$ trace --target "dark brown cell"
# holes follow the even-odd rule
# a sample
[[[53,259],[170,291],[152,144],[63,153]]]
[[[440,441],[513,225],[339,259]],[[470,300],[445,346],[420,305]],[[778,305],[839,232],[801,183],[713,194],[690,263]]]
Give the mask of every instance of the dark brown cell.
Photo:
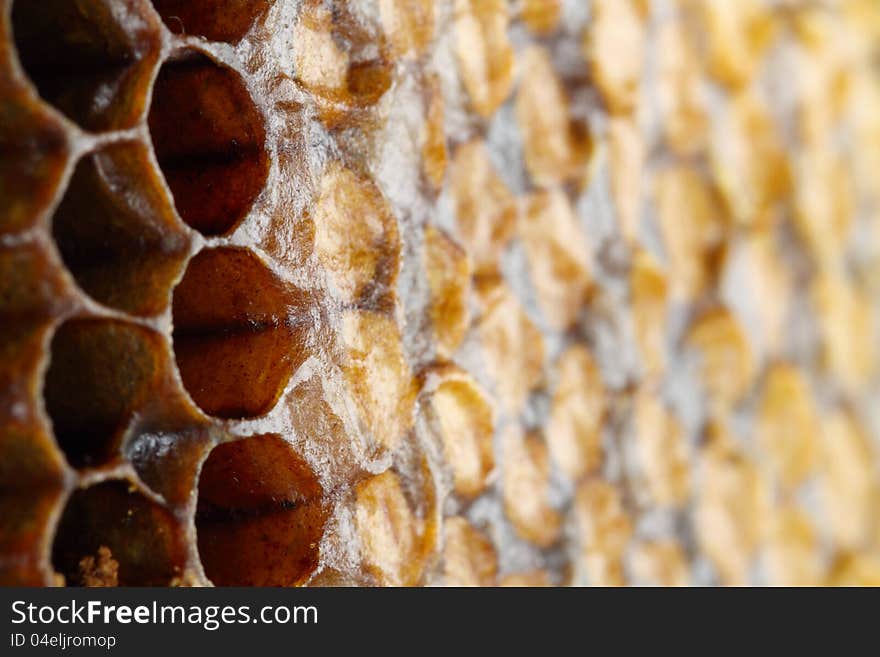
[[[53,234],[65,263],[83,290],[100,303],[137,315],[153,315],[162,312],[169,304],[171,287],[180,274],[188,254],[189,240],[176,218],[162,190],[161,180],[149,165],[148,149],[140,143],[133,142],[113,145],[82,160],[77,167],[66,193],[53,219]]]
[[[122,586],[166,586],[182,575],[186,560],[186,551],[183,530],[170,512],[135,490],[128,482],[111,481],[76,491],[69,499],[56,533],[52,553],[53,563],[57,571],[64,575],[69,585],[83,585],[83,561],[100,556],[99,551],[103,546],[109,550],[109,555],[118,565],[118,584]]]
[[[159,336],[144,328],[116,320],[81,319],[67,322],[59,328],[52,342],[50,364],[45,377],[44,392],[46,408],[52,420],[55,436],[70,463],[77,467],[96,465],[118,456],[119,440],[133,414],[155,390],[161,373],[161,357],[163,346]]]
[[[302,584],[317,566],[319,555],[318,547],[327,517],[322,488],[310,468],[282,438],[276,435],[263,435],[221,445],[214,449],[203,466],[199,483],[199,499],[196,520],[199,551],[206,575],[218,586],[290,586]]]
[[[310,304],[308,295],[282,282],[249,250],[237,248],[219,248],[200,252],[191,262],[183,278],[175,290],[173,300],[174,348],[178,366],[185,388],[199,407],[210,415],[226,418],[254,417],[267,413],[275,404],[294,370],[305,360],[307,335],[310,322]]]
[[[250,29],[253,24],[264,14],[271,4],[271,0],[186,0],[152,0],[154,6],[169,29],[174,33],[189,36],[200,36],[209,40],[233,43],[238,42]]]
[[[31,423],[36,416],[35,401],[39,394],[40,377],[39,373],[44,356],[46,334],[51,326],[53,314],[62,310],[69,301],[66,297],[64,285],[41,246],[34,244],[0,248],[0,428],[8,422],[18,425]],[[7,462],[6,449],[8,443],[0,440],[0,463]],[[4,468],[0,464],[0,476]]]
[[[22,67],[43,98],[85,129],[99,131],[128,128],[136,124],[144,112],[150,81],[160,48],[160,35],[139,0],[23,0],[18,0],[13,4],[12,17],[14,38]]]
[[[214,62],[202,54],[187,53],[185,57],[167,62],[160,71],[155,87],[149,118],[149,126],[158,163],[173,194],[178,212],[185,222],[205,235],[220,235],[232,231],[246,215],[263,188],[268,174],[269,162],[265,147],[265,131],[262,117],[256,108],[244,83],[235,72]]]
[[[5,100],[0,105],[0,209],[0,234],[27,229],[36,223],[44,214],[55,197],[66,166],[69,149],[67,138],[62,128],[43,113],[23,100]]]

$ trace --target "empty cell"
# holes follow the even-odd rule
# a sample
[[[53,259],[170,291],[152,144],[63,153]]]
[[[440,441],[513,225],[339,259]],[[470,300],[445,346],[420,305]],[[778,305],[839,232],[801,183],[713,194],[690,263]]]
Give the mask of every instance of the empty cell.
[[[204,235],[221,235],[231,232],[248,213],[265,184],[269,168],[269,160],[265,148],[266,135],[262,117],[241,78],[233,70],[218,64],[202,54],[187,53],[184,57],[167,62],[161,69],[155,84],[149,118],[149,127],[157,160],[173,195],[177,210],[184,221]]]
[[[174,349],[183,384],[197,405],[209,415],[225,418],[243,418],[263,415],[273,408],[292,373],[306,358],[306,340],[310,323],[310,298],[303,292],[281,281],[249,250],[237,248],[220,248],[201,251],[191,262],[173,297]]]
[[[214,449],[202,467],[199,483],[199,496],[196,520],[199,552],[206,575],[217,586],[292,586],[304,583],[318,564],[320,543],[327,517],[322,488],[309,465],[278,435],[262,435],[220,445]]]
[[[98,131],[130,128],[140,120],[145,109],[151,77],[160,49],[160,32],[144,13],[141,3],[131,0],[40,0],[18,0],[13,4],[12,19],[15,43],[22,67],[42,98],[87,130]]]
[[[5,100],[0,106],[0,206],[4,209],[0,216],[0,235],[28,229],[43,217],[58,192],[67,162],[69,146],[64,129],[25,99]]]
[[[171,287],[180,274],[188,255],[189,240],[163,193],[161,180],[150,166],[147,147],[139,143],[134,142],[113,145],[82,160],[77,167],[64,197],[53,218],[53,234],[64,261],[81,288],[99,303],[137,315],[154,315],[163,311],[169,303]]]
[[[82,467],[97,465],[111,460],[118,455],[120,439],[135,412],[155,390],[161,374],[161,361],[164,348],[160,336],[146,329],[123,321],[99,319],[76,319],[67,322],[58,329],[52,341],[50,362],[44,383],[45,406],[51,418],[56,439],[72,465]]]

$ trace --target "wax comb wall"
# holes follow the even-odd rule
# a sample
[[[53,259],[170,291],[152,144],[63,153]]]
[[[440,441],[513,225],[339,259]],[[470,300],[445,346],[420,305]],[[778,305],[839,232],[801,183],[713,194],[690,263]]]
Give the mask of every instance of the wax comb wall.
[[[880,8],[871,0],[0,0],[0,583],[7,585],[389,585],[880,584]]]

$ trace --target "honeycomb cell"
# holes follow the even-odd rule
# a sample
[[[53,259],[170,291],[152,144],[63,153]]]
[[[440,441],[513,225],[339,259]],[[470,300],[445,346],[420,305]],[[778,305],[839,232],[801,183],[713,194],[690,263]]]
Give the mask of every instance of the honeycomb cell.
[[[623,557],[631,538],[633,530],[632,521],[625,510],[619,490],[608,482],[600,479],[589,479],[580,485],[575,495],[574,510],[582,567],[591,585],[600,586],[620,586],[626,583],[623,567]]]
[[[757,232],[732,247],[726,247],[724,257],[725,277],[730,276],[735,285],[746,291],[753,305],[753,316],[760,329],[760,345],[770,353],[782,349],[785,324],[793,294],[793,273],[787,268],[779,242],[774,235]]]
[[[713,177],[718,187],[730,217],[738,224],[748,227],[759,226],[768,222],[768,213],[774,204],[785,199],[791,187],[792,172],[788,157],[782,143],[782,136],[774,121],[766,101],[755,92],[743,91],[734,96],[715,119],[709,146],[710,163]]]
[[[843,388],[851,391],[858,390],[867,383],[876,367],[879,351],[875,340],[877,323],[874,318],[868,298],[849,278],[845,272],[830,271],[819,276],[812,282],[811,297],[818,315],[822,339],[821,352],[823,365],[836,377]]]
[[[323,490],[310,466],[279,435],[267,434],[218,445],[210,454],[201,469],[196,525],[199,553],[206,576],[217,586],[295,586],[305,583],[319,562],[319,547],[328,513],[323,496]]]
[[[503,467],[502,486],[505,511],[517,533],[522,537],[540,547],[548,547],[557,541],[561,528],[561,516],[550,504],[549,494],[550,461],[547,446],[537,435],[531,434],[523,436],[519,427],[510,427],[503,434]]]
[[[655,176],[654,201],[664,242],[670,263],[670,293],[675,300],[693,300],[703,293],[712,280],[713,267],[723,236],[723,208],[715,188],[695,167],[683,165],[663,169]]]
[[[355,515],[364,566],[380,586],[413,586],[421,580],[425,559],[427,523],[425,519],[416,514],[405,494],[399,475],[389,470],[358,484],[355,488]]]
[[[472,259],[476,274],[496,270],[501,253],[513,236],[516,226],[517,211],[514,198],[493,167],[485,143],[480,140],[474,140],[458,147],[454,156],[451,175],[451,190],[454,201],[459,232],[462,241]]]
[[[56,531],[52,552],[52,559],[55,569],[64,576],[68,585],[84,585],[97,573],[87,568],[90,559],[100,558],[104,550],[109,550],[109,558],[116,562],[118,585],[123,586],[167,586],[178,582],[183,575],[186,561],[185,535],[183,529],[169,511],[135,490],[129,483],[121,481],[108,481],[74,492],[69,499]]]
[[[516,114],[523,141],[523,147],[526,167],[535,183],[544,186],[567,181],[582,173],[589,150],[589,141],[586,135],[577,131],[578,125],[572,120],[568,99],[563,86],[556,73],[550,55],[543,49],[534,45],[523,54],[519,85],[516,101]]]
[[[435,17],[437,6],[433,0],[380,0],[379,5],[381,21],[390,42],[393,52],[398,55],[412,54],[417,56],[423,53],[434,37],[435,23]]]
[[[633,259],[630,275],[630,289],[635,336],[640,352],[643,373],[647,380],[654,380],[661,375],[666,365],[666,332],[668,304],[668,285],[665,275],[653,258],[646,251],[639,251]]]
[[[445,540],[444,545],[444,582],[445,586],[475,587],[496,586],[498,565],[496,552],[492,542],[481,532],[475,528],[463,517],[453,517],[445,520],[444,525]]]
[[[138,2],[117,2],[113,0],[45,0],[41,2],[17,0],[12,7],[12,22],[15,42],[22,67],[43,98],[85,129],[95,131],[130,128],[139,122],[144,112],[154,67],[157,61],[161,44],[159,32]]]
[[[710,2],[699,3],[708,46],[708,67],[714,77],[726,84],[735,87],[746,85],[754,77],[765,50],[771,42],[774,30],[769,13],[764,10],[762,3],[755,0],[723,0]]]
[[[763,533],[768,513],[768,490],[756,464],[737,445],[724,426],[710,426],[708,440],[701,450],[699,472],[695,490],[696,508],[694,514],[696,537],[702,551],[716,568],[721,583],[727,585],[743,585],[749,583],[749,572]]]
[[[588,296],[592,284],[587,241],[566,194],[560,190],[536,193],[529,198],[520,222],[520,233],[529,264],[532,282],[536,290],[539,304],[547,321],[557,329],[566,330],[576,321]]]
[[[445,457],[452,470],[455,492],[466,498],[474,497],[486,489],[488,476],[494,466],[493,442],[494,426],[494,409],[485,393],[467,373],[454,366],[446,365],[437,368],[428,374],[428,386],[430,390],[426,410],[441,440]]]
[[[620,234],[630,244],[639,243],[643,197],[643,171],[646,154],[646,148],[640,131],[631,118],[624,116],[612,118],[608,126],[608,155],[611,179],[611,192],[615,207]]]
[[[551,402],[550,414],[546,424],[545,434],[551,457],[556,465],[571,479],[576,480],[586,473],[598,469],[603,459],[601,431],[606,417],[607,395],[597,363],[587,348],[581,345],[575,345],[563,352],[556,364],[558,378]]]
[[[160,379],[165,347],[160,336],[147,329],[123,321],[99,319],[74,319],[63,324],[56,332],[52,341],[50,362],[45,377],[43,392],[56,439],[72,465],[79,467],[95,466],[118,457],[122,435],[137,411],[154,391]]]
[[[695,35],[687,29],[681,20],[670,20],[661,25],[658,36],[659,64],[658,97],[663,133],[667,144],[674,153],[685,156],[703,153],[708,145],[710,124],[708,107],[701,93],[703,80],[701,62],[698,54]]]
[[[433,226],[427,226],[425,232],[424,256],[426,273],[431,294],[430,316],[438,354],[447,357],[456,351],[462,342],[471,323],[471,315],[469,305],[470,282],[472,269],[471,262],[464,250],[444,232]]]
[[[736,318],[724,308],[715,308],[698,317],[688,331],[685,341],[687,345],[699,358],[699,376],[707,395],[710,410],[724,413],[738,403],[751,387],[756,371],[755,358],[748,339]]]
[[[507,34],[509,16],[508,3],[503,0],[455,0],[454,11],[455,52],[459,66],[462,82],[469,95],[474,110],[484,118],[490,117],[506,99],[512,88],[514,61],[514,52]]]
[[[585,57],[591,64],[593,75],[611,113],[629,113],[637,106],[644,64],[646,35],[639,0],[601,0],[593,5],[595,19],[585,36]]]
[[[821,428],[821,466],[819,476],[819,497],[828,522],[827,529],[830,538],[838,548],[858,551],[868,546],[878,530],[878,508],[880,504],[880,482],[873,464],[876,453],[864,429],[851,414],[843,410],[835,410],[824,419]]]
[[[200,36],[212,41],[235,43],[242,39],[250,30],[254,23],[264,15],[272,4],[272,0],[239,0],[230,3],[226,0],[152,0],[153,5],[168,28],[174,33],[186,36]]]
[[[247,249],[224,247],[204,250],[192,259],[173,296],[174,351],[184,387],[198,406],[209,415],[224,418],[245,418],[263,415],[273,408],[293,372],[307,358],[306,343],[312,323],[312,300],[306,293],[282,281],[255,255]]]
[[[827,143],[801,154],[795,166],[794,177],[796,210],[795,214],[796,226],[818,262],[832,266],[842,257],[852,230],[852,224],[856,214],[856,198],[848,161],[832,153],[831,144]]]
[[[188,52],[163,64],[156,80],[148,121],[156,157],[173,196],[178,213],[185,222],[203,234],[209,236],[226,234],[235,229],[248,213],[265,186],[270,167],[265,145],[266,136],[263,117],[255,105],[245,83],[236,72],[198,53]]]
[[[416,391],[416,384],[404,355],[399,331],[394,320],[384,315],[369,311],[346,311],[342,318],[341,337],[345,352],[342,365],[343,373],[350,392],[366,428],[377,444],[393,450],[412,426]]]
[[[297,80],[317,97],[320,118],[331,128],[343,127],[378,104],[392,84],[393,60],[386,56],[387,45],[383,33],[379,34],[373,25],[365,24],[357,11],[353,11],[344,3],[335,3],[331,9],[320,0],[305,0],[294,31],[293,55]]]
[[[663,405],[654,390],[643,389],[636,398],[634,410],[635,422],[635,450],[644,482],[644,488],[657,506],[680,506],[687,498],[690,488],[690,475],[689,456],[682,428],[676,419]]]
[[[14,247],[0,246],[0,421],[11,421],[17,424],[27,424],[34,415],[34,400],[39,394],[39,373],[44,357],[46,335],[50,329],[54,315],[66,309],[70,303],[61,274],[53,269],[52,262],[44,248],[36,243]]]
[[[39,110],[24,101],[5,100],[0,106],[0,191],[0,205],[4,210],[0,215],[0,235],[24,230],[34,225],[45,213],[54,199],[65,171],[70,149],[67,136],[63,128]]]
[[[781,364],[773,367],[765,376],[763,393],[759,405],[759,416],[757,422],[757,434],[758,442],[764,452],[777,479],[785,488],[794,488],[805,480],[814,471],[818,455],[818,416],[809,385],[801,372],[793,366]]]
[[[399,270],[400,245],[397,222],[383,194],[373,182],[334,162],[329,165],[323,176],[313,215],[315,226],[315,248],[320,261],[330,276],[336,288],[345,301],[352,301],[393,290]]]
[[[352,481],[360,472],[360,464],[355,446],[359,442],[351,434],[348,428],[328,401],[328,396],[320,376],[313,376],[294,387],[284,400],[288,409],[291,425],[300,439],[306,439],[320,455],[322,480],[339,481]]]
[[[496,391],[504,407],[511,412],[518,412],[530,394],[542,381],[545,351],[543,336],[528,317],[518,300],[503,283],[491,294],[492,298],[479,325],[479,332],[484,360],[489,374],[494,380]]]
[[[170,290],[180,273],[188,256],[189,238],[181,229],[162,192],[162,183],[151,166],[147,148],[138,143],[119,143],[84,158],[78,165],[52,221],[53,235],[66,265],[82,289],[97,301],[113,308],[137,315],[153,315],[163,312],[170,300]]]

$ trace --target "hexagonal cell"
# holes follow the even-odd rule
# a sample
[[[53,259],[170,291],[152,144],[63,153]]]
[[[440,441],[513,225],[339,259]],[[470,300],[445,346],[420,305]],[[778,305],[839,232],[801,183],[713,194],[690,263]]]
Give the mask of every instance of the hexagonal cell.
[[[33,244],[14,247],[0,247],[0,427],[8,421],[17,426],[29,425],[37,416],[36,399],[39,395],[39,374],[45,355],[45,337],[51,326],[53,315],[63,310],[70,300],[66,297],[63,281],[57,271],[53,271],[52,263],[43,247]],[[11,444],[0,440],[0,451]],[[19,472],[15,478],[22,478]],[[7,462],[3,457],[0,462]]]
[[[320,543],[328,513],[323,503],[323,490],[308,464],[279,435],[269,434],[223,444],[213,450],[203,466],[199,482],[199,495],[196,523],[199,551],[206,575],[218,586],[292,586],[304,583],[318,565]]]
[[[419,499],[413,499],[412,491],[407,487],[407,481],[391,469],[360,482],[355,488],[355,506],[354,511],[363,567],[377,586],[415,586],[421,581],[428,556],[434,548],[437,538],[436,524],[429,510],[420,508]]]
[[[342,298],[348,303],[379,296],[395,289],[400,263],[400,240],[397,223],[388,202],[378,187],[368,178],[357,174],[334,161],[328,165],[320,184],[320,194],[317,198],[314,211],[315,231],[315,249],[321,263],[325,268]]]
[[[421,404],[422,410],[442,445],[444,457],[451,471],[455,492],[465,498],[474,498],[488,487],[488,478],[495,465],[492,441],[495,427],[495,410],[485,392],[469,374],[453,365],[445,364],[433,368],[427,374],[423,392],[427,398]]]
[[[70,585],[168,586],[183,574],[186,561],[186,548],[184,530],[169,511],[133,489],[127,481],[109,481],[72,493],[56,531],[52,554],[53,564]]]
[[[147,329],[121,321],[101,319],[74,319],[61,326],[52,340],[50,365],[45,375],[44,392],[46,409],[51,417],[56,438],[71,464],[78,467],[92,466],[108,461],[118,455],[119,441],[134,413],[155,389],[155,384],[160,375],[163,346],[161,337]]]
[[[226,0],[152,0],[153,5],[171,32],[187,36],[200,36],[209,40],[236,43],[245,36],[255,22],[265,13],[272,3],[268,0],[239,0],[233,3]]]
[[[265,185],[270,163],[265,147],[266,134],[263,119],[238,73],[198,53],[188,52],[182,57],[168,61],[161,69],[155,84],[149,118],[149,127],[158,162],[173,195],[178,212],[185,222],[206,236],[230,233],[248,213]]]
[[[69,145],[63,128],[29,103],[4,96],[4,101],[0,107],[0,205],[4,210],[0,215],[0,235],[30,228],[46,211],[53,201],[64,173],[69,152]]]
[[[309,311],[311,300],[306,293],[282,282],[252,253],[245,249],[225,247],[201,251],[191,262],[173,297],[174,349],[183,384],[197,405],[209,415],[225,418],[242,418],[260,416],[273,408],[293,371],[306,359],[306,340],[311,321]]]
[[[96,131],[130,128],[139,121],[144,111],[151,75],[161,47],[159,32],[137,2],[118,2],[114,0],[44,0],[40,2],[18,0],[13,4],[12,21],[15,41],[21,65],[43,98],[85,129]]]
[[[398,326],[392,318],[376,312],[349,310],[342,315],[340,338],[345,351],[341,365],[342,371],[352,400],[359,412],[363,427],[378,445],[393,450],[399,445],[413,424],[413,411],[417,392],[414,378],[404,353],[402,340]]]
[[[384,34],[376,30],[376,26],[363,23],[363,13],[351,10],[343,3],[335,3],[330,8],[321,0],[305,0],[293,36],[293,54],[297,80],[318,98],[320,118],[331,127],[338,127],[347,120],[377,104],[392,84],[393,62],[383,54],[387,48]]]
[[[162,191],[162,183],[151,167],[147,148],[139,143],[123,143],[112,145],[82,160],[77,167],[66,193],[53,218],[53,234],[65,263],[83,290],[100,303],[137,315],[153,315],[162,312],[169,302],[170,290],[188,255],[189,238],[181,229]]]

